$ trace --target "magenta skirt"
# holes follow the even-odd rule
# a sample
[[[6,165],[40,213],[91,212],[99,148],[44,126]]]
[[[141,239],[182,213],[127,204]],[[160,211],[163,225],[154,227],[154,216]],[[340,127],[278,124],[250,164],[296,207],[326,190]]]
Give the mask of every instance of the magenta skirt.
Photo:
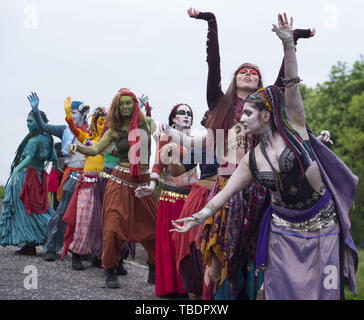
[[[174,243],[172,241],[172,234],[169,230],[174,228],[170,221],[178,219],[181,212],[190,189],[181,187],[169,188],[165,185],[161,193],[159,201],[157,215],[156,238],[156,259],[155,263],[156,267],[156,276],[155,291],[157,296],[163,296],[171,294],[185,294],[186,292],[183,288],[181,278],[177,271],[176,264],[176,251]]]

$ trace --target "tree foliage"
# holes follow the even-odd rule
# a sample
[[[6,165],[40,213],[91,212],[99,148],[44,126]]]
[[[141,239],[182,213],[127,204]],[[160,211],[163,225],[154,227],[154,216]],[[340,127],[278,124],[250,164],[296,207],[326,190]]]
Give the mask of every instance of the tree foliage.
[[[331,148],[359,178],[359,182],[356,192],[354,205],[350,213],[350,218],[352,222],[352,229],[353,237],[357,245],[364,246],[364,167],[364,84],[364,57],[362,56],[353,65],[350,69],[346,63],[339,62],[332,67],[329,79],[322,84],[318,84],[315,88],[310,88],[304,85],[300,86],[305,109],[307,122],[312,130],[317,134],[325,129],[329,130],[334,144]]]

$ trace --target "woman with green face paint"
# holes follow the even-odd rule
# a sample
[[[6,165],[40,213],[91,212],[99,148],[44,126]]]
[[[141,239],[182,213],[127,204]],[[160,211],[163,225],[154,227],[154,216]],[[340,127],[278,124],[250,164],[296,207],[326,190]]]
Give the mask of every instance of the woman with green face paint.
[[[45,242],[47,234],[47,226],[50,219],[55,213],[53,208],[49,206],[47,188],[47,174],[44,168],[47,162],[52,161],[57,168],[58,166],[57,157],[55,151],[52,137],[48,134],[38,129],[32,111],[27,118],[27,125],[29,132],[20,144],[16,152],[16,155],[12,163],[10,175],[6,188],[0,220],[0,245],[5,246],[9,245],[22,247],[16,254],[29,255],[36,255],[36,246],[41,245]],[[48,122],[46,115],[40,111],[40,114],[44,122]]]
[[[149,185],[150,180],[149,169],[149,164],[151,141],[151,136],[156,127],[154,121],[149,117],[145,117],[138,105],[138,101],[135,95],[128,89],[120,89],[113,99],[107,116],[105,125],[109,128],[98,142],[93,147],[89,147],[72,144],[69,148],[69,152],[79,152],[88,156],[94,156],[103,152],[114,142],[117,148],[119,163],[113,170],[107,183],[103,203],[103,245],[102,266],[106,271],[106,287],[118,288],[119,284],[116,275],[116,269],[119,263],[119,251],[124,242],[140,242],[148,253],[149,274],[148,283],[155,283],[155,252],[157,200],[153,193],[140,199],[135,196],[136,188]]]

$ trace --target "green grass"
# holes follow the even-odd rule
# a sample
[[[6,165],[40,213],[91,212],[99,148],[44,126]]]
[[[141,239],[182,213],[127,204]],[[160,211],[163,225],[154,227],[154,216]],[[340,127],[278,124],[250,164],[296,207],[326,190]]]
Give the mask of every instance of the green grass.
[[[357,296],[355,296],[349,291],[347,287],[345,289],[345,298],[348,300],[364,300],[364,249],[358,248],[359,261],[358,268],[356,276],[357,294]]]

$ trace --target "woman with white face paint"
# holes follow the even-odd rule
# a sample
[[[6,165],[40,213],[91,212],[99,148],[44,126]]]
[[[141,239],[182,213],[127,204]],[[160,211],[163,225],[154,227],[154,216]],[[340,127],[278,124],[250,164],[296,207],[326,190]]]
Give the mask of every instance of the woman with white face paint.
[[[184,289],[179,275],[176,268],[176,250],[171,238],[172,234],[168,231],[172,227],[171,220],[178,218],[188,195],[191,189],[191,185],[199,179],[195,168],[194,168],[177,177],[172,176],[169,163],[161,156],[161,152],[172,139],[166,135],[162,135],[156,148],[155,163],[152,170],[151,177],[151,181],[149,186],[141,186],[136,189],[135,195],[140,198],[149,195],[153,192],[159,181],[163,171],[165,171],[164,179],[162,182],[162,188],[158,205],[156,232],[156,275],[155,292],[157,296],[169,296],[175,294],[186,294],[186,290]],[[187,104],[178,104],[172,108],[169,117],[169,125],[177,130],[188,134],[193,122],[193,115],[192,110]],[[177,157],[182,158],[186,151],[182,146],[177,149]]]

